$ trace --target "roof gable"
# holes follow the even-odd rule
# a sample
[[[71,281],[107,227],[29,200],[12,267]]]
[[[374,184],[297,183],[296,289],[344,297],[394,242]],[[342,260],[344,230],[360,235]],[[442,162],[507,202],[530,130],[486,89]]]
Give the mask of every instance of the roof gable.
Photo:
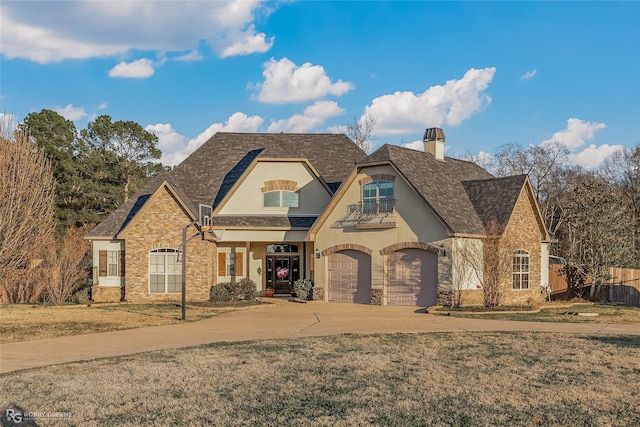
[[[527,177],[526,175],[517,175],[501,178],[496,178],[481,180],[467,181],[461,182],[464,188],[468,197],[482,222],[485,225],[494,220],[503,225],[507,225]]]
[[[114,238],[140,210],[150,195],[154,193],[165,179],[170,184],[184,204],[194,215],[198,215],[198,204],[214,206],[221,201],[250,166],[257,158],[306,159],[333,192],[347,176],[356,162],[364,158],[366,154],[346,136],[341,134],[228,133],[218,132],[172,170],[154,179],[123,204],[84,237],[89,238]]]

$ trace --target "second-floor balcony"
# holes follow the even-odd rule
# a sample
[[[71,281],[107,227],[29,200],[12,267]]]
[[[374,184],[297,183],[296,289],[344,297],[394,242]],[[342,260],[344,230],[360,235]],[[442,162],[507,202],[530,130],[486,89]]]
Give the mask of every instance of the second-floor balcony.
[[[348,205],[346,214],[332,225],[332,228],[337,228],[354,227],[357,229],[379,229],[394,228],[396,225],[395,199],[387,198],[382,199],[365,199],[354,204]]]

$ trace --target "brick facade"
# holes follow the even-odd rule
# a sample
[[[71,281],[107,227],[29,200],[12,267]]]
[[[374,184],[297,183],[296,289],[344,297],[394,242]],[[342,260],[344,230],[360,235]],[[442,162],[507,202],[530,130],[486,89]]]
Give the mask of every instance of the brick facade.
[[[149,254],[151,250],[165,248],[179,249],[182,239],[182,230],[191,220],[178,200],[165,186],[159,188],[122,233],[120,237],[125,239],[126,256],[125,285],[125,299],[129,302],[181,301],[181,293],[155,294],[149,293]],[[204,301],[209,299],[209,289],[215,282],[216,246],[214,242],[196,238],[187,244],[187,290],[186,297],[188,301]],[[187,238],[191,237],[196,230],[192,227],[187,230]]]
[[[524,186],[515,205],[514,209],[504,232],[504,239],[515,243],[514,248],[525,250],[529,253],[529,290],[512,290],[512,277],[505,277],[506,289],[503,295],[503,304],[530,304],[541,302],[546,295],[541,292],[541,251],[542,235],[541,226],[536,219],[535,206],[533,197],[528,186]]]

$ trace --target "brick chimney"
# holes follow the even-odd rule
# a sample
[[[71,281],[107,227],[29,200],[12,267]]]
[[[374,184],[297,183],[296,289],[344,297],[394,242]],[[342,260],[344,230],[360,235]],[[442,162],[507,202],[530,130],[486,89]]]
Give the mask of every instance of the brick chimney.
[[[445,136],[443,130],[440,128],[426,128],[423,138],[425,152],[432,154],[438,160],[444,160],[444,148]]]

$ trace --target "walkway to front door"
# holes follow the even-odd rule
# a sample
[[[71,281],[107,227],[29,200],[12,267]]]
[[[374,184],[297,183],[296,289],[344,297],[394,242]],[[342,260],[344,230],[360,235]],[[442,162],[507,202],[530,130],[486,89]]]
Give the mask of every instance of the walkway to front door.
[[[300,257],[296,255],[295,256],[277,255],[266,255],[266,287],[270,287],[273,288],[276,294],[289,294],[293,288],[293,283],[300,278]]]

